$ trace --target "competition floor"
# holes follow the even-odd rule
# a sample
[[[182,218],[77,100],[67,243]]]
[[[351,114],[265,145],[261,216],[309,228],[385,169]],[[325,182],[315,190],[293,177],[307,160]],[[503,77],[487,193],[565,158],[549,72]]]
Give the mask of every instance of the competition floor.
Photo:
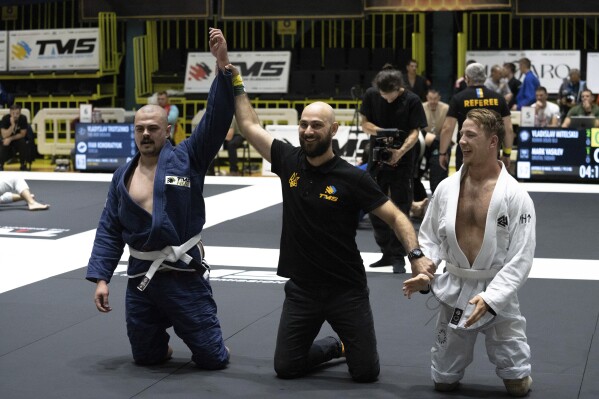
[[[276,379],[271,365],[283,294],[283,280],[275,275],[281,211],[278,178],[208,177],[205,191],[208,219],[203,234],[208,260],[213,266],[211,278],[224,336],[233,354],[229,368],[216,372],[199,371],[191,364],[189,351],[178,337],[171,333],[174,356],[171,362],[157,367],[138,367],[132,363],[124,323],[125,255],[111,285],[111,314],[97,313],[92,300],[94,286],[84,280],[84,273],[108,185],[109,175],[22,172],[38,200],[52,204],[48,212],[28,212],[23,204],[0,205],[0,398],[271,398],[502,398],[507,396],[486,355],[483,336],[478,340],[473,364],[468,368],[459,391],[446,396],[432,391],[429,367],[435,304],[420,294],[410,301],[401,295],[401,283],[408,275],[393,275],[390,270],[367,270],[381,360],[380,381],[372,384],[352,383],[344,362],[334,362],[313,375],[290,381]],[[527,317],[534,383],[530,398],[599,398],[599,200],[599,186],[534,184],[526,185],[537,207],[537,248],[531,276],[519,294],[523,314]],[[358,230],[357,240],[366,265],[379,258],[371,230]],[[320,334],[327,335],[332,331],[326,324]]]

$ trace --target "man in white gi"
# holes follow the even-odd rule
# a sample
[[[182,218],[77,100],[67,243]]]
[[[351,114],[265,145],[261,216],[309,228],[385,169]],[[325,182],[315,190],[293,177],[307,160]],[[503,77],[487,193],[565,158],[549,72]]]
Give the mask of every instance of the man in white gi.
[[[505,131],[502,119],[496,112],[485,109],[470,110],[462,127],[462,136],[459,143],[464,155],[463,167],[439,185],[432,199],[420,230],[419,239],[423,252],[438,265],[446,260],[446,271],[430,283],[430,289],[441,304],[435,332],[436,339],[432,349],[432,377],[437,391],[452,391],[457,388],[466,368],[472,362],[474,345],[479,331],[484,333],[489,358],[496,367],[496,373],[504,382],[508,393],[514,396],[526,396],[532,383],[529,347],[525,333],[526,321],[520,313],[517,292],[526,280],[531,268],[535,250],[535,210],[531,198],[508,173],[504,165],[498,161],[496,155]],[[430,279],[422,274],[404,282],[404,294],[409,296],[417,290],[428,290]]]

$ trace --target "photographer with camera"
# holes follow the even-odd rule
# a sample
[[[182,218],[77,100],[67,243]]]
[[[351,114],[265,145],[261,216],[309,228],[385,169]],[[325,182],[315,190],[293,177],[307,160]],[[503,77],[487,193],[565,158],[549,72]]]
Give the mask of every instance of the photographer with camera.
[[[558,96],[558,105],[560,106],[561,120],[564,120],[570,110],[581,102],[581,95],[584,90],[586,90],[586,82],[581,80],[581,74],[579,69],[572,68],[569,73],[569,78],[565,78],[559,89]]]
[[[413,200],[414,153],[412,149],[418,139],[419,129],[426,127],[427,122],[423,107],[419,97],[405,88],[401,72],[387,64],[374,78],[372,87],[365,92],[360,112],[362,116],[361,128],[371,136],[369,162],[368,169],[384,193],[388,195],[401,211],[408,216]],[[369,267],[393,266],[393,273],[405,273],[405,257],[407,253],[389,226],[375,215],[369,214],[374,230],[374,237],[382,252],[382,258]]]

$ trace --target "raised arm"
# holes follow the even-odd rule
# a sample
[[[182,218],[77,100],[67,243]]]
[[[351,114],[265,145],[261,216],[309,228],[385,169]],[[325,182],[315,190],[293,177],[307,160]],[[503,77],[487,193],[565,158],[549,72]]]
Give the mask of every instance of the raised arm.
[[[245,92],[239,95],[236,90],[235,101],[235,116],[241,135],[246,138],[251,145],[257,150],[266,161],[271,162],[271,148],[274,138],[263,128],[261,123],[251,104],[248,96]],[[226,68],[232,72],[235,88],[243,84],[239,76],[239,70],[234,66],[229,64]]]

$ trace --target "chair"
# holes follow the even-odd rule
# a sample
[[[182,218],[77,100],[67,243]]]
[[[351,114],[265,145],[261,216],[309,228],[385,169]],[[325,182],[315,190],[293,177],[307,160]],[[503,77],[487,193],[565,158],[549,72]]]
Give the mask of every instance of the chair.
[[[297,99],[303,99],[309,96],[313,93],[313,71],[291,71],[290,76],[289,88],[289,92],[288,96],[290,100]]]
[[[367,71],[370,67],[370,48],[349,48],[348,51],[348,69],[353,69],[361,71]]]
[[[324,59],[324,68],[330,70],[339,70],[347,68],[347,54],[345,48],[329,48],[325,50]]]
[[[306,70],[320,70],[322,67],[322,50],[319,46],[314,48],[302,48],[298,50],[299,60],[299,69]]]
[[[336,96],[336,73],[332,70],[324,70],[322,71],[314,71],[314,85],[313,96],[317,98],[330,98]]]
[[[371,55],[371,63],[370,70],[381,70],[384,65],[388,63],[395,64],[396,61],[394,51],[392,48],[373,48]]]
[[[352,90],[354,87],[358,86],[362,88],[361,82],[360,71],[355,69],[350,69],[346,70],[342,70],[338,72],[339,81],[338,84],[338,93],[337,95],[339,99],[353,99]]]
[[[166,76],[177,76],[183,74],[185,69],[185,66],[183,62],[183,54],[181,50],[177,48],[169,48],[163,50],[160,56],[159,61],[159,69],[153,75]]]

